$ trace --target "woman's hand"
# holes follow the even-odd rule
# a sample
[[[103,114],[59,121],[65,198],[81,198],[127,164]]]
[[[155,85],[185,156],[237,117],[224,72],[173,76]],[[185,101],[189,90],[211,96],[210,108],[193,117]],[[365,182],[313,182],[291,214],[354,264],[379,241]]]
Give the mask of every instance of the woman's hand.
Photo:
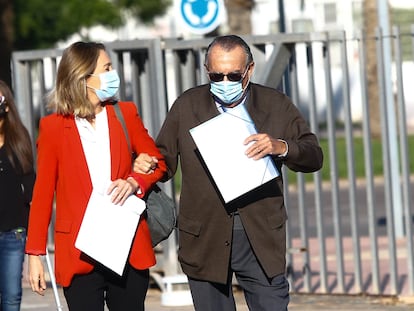
[[[130,195],[135,193],[139,190],[139,186],[137,182],[134,178],[130,177],[129,176],[126,180],[122,179],[118,179],[112,182],[107,191],[107,195],[111,195],[111,202],[115,204],[123,205],[126,200]]]
[[[153,173],[157,166],[158,160],[157,158],[149,155],[145,153],[140,153],[133,163],[133,171],[136,173],[145,174],[149,174]]]
[[[43,296],[46,289],[46,282],[45,280],[43,264],[40,256],[36,255],[30,255],[28,256],[29,262],[29,280],[31,287],[32,291],[37,293]]]

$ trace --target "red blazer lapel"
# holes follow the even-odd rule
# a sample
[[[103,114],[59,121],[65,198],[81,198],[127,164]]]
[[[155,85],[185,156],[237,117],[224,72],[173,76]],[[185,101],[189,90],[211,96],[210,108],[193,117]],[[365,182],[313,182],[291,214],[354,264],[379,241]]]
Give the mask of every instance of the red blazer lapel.
[[[71,158],[71,162],[75,165],[75,169],[69,167],[65,167],[64,171],[73,176],[73,182],[79,182],[83,185],[78,189],[83,189],[86,196],[89,197],[92,190],[92,184],[87,164],[86,158],[84,154],[82,145],[78,131],[76,125],[74,118],[64,118],[64,124],[63,139],[62,143],[64,144],[64,152],[67,157]],[[70,163],[68,161],[63,163]]]

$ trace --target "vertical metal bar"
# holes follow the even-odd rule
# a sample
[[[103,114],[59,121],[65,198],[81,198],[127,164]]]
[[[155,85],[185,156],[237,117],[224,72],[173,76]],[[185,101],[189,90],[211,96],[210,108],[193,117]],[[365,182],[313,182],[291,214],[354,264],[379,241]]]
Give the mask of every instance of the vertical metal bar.
[[[325,243],[324,220],[322,208],[322,183],[321,172],[319,171],[313,174],[315,189],[314,193],[315,197],[316,221],[318,243],[319,247],[320,267],[319,277],[320,279],[320,293],[327,293],[327,273],[326,252]],[[306,48],[308,81],[309,97],[309,113],[311,130],[319,137],[317,113],[316,101],[315,82],[314,74],[315,75],[312,43],[307,43]]]
[[[413,60],[414,58],[414,24],[412,24],[411,27],[411,48],[413,56]]]
[[[33,108],[30,89],[31,89],[30,80],[30,68],[29,61],[24,59],[23,54],[21,60],[19,56],[20,53],[13,53],[12,60],[13,86],[15,100],[19,114],[31,137],[33,142],[36,140],[35,133],[36,133],[35,124],[33,116]]]
[[[341,54],[342,74],[343,99],[345,129],[347,163],[349,199],[350,221],[353,245],[353,260],[354,280],[355,278],[354,286],[356,293],[362,293],[362,280],[361,257],[360,238],[356,202],[356,187],[355,160],[353,134],[352,113],[350,99],[350,91],[349,74],[347,48],[346,34],[342,30],[340,41]]]
[[[297,173],[298,199],[299,228],[300,228],[301,249],[307,250],[302,252],[301,251],[303,267],[302,265],[303,287],[305,292],[309,293],[311,288],[311,278],[312,274],[310,270],[310,265],[309,246],[308,239],[309,235],[308,232],[309,232],[307,223],[308,217],[306,212],[305,195],[306,194],[304,173]]]
[[[53,56],[51,59],[51,74],[50,72],[52,79],[52,85],[55,85],[56,81],[57,70],[58,66],[57,56]]]
[[[295,282],[296,278],[295,273],[294,258],[293,253],[293,236],[291,235],[292,231],[292,220],[289,216],[291,198],[289,194],[289,187],[288,170],[286,166],[282,166],[283,182],[284,193],[285,207],[287,211],[288,215],[288,219],[286,223],[287,225],[287,239],[286,244],[287,252],[286,257],[287,265],[286,270],[287,268],[287,275],[293,291],[296,291]],[[290,71],[290,65],[288,69]]]
[[[183,76],[184,76],[183,72],[181,68],[181,62],[182,56],[181,56],[184,52],[180,50],[173,50],[174,62],[174,67],[176,86],[176,94],[178,95],[182,93],[185,89],[184,83],[183,80],[184,80]]]
[[[38,64],[39,78],[38,76],[40,88],[40,95],[36,100],[36,106],[37,104],[36,110],[39,117],[41,117],[45,114],[43,114],[45,105],[43,104],[43,100],[45,97],[46,92],[45,81],[45,73],[44,62],[45,58],[39,60]]]
[[[326,107],[327,111],[327,124],[330,160],[330,178],[332,186],[331,198],[332,202],[333,220],[335,239],[337,271],[336,270],[337,277],[337,284],[339,292],[344,293],[344,269],[342,225],[340,219],[339,195],[337,162],[336,145],[335,124],[334,107],[332,89],[330,53],[330,47],[329,36],[326,35],[327,39],[323,43],[323,56],[325,76],[325,83],[326,99],[327,103]]]
[[[32,77],[33,67],[33,62],[31,61],[27,61],[27,67],[25,67],[25,77],[27,80],[26,90],[28,97],[26,98],[27,102],[27,108],[28,106],[30,112],[29,116],[35,116],[35,119],[36,118],[40,117],[35,113],[34,107],[33,94],[33,87],[34,85]],[[30,123],[30,130],[33,134],[34,136],[37,131],[36,124],[33,119],[32,119]]]
[[[176,58],[174,53],[171,49],[167,49],[164,42],[163,47],[163,59],[165,67],[165,73],[164,71],[165,81],[165,92],[167,108],[167,111],[179,94],[176,93],[178,80],[176,70],[176,61],[175,63]]]
[[[182,82],[183,90],[181,90],[181,92],[195,86],[196,84],[195,61],[194,51],[191,49],[186,49],[188,50],[183,50],[179,51],[181,57],[180,62],[180,69],[182,73]]]
[[[286,223],[286,247],[287,251],[286,256],[286,270],[287,278],[290,284],[290,289],[292,292],[296,292],[296,288],[294,282],[295,282],[294,265],[294,260],[292,252],[290,251],[293,247],[291,232],[292,232],[291,220],[289,218],[290,204],[289,187],[288,170],[286,166],[282,166],[283,186],[284,200],[284,204],[288,215],[288,219]]]
[[[358,37],[360,38],[359,43],[359,56],[360,60],[359,64],[361,87],[361,96],[363,115],[362,125],[363,129],[363,137],[365,169],[366,190],[368,221],[368,225],[370,241],[372,273],[372,294],[380,294],[379,267],[379,260],[376,225],[375,201],[374,190],[373,156],[372,151],[370,125],[370,114],[368,96],[367,78],[365,69],[366,67],[366,63],[365,38],[362,32],[359,32]]]
[[[168,110],[166,99],[165,91],[166,87],[165,82],[165,71],[163,54],[161,48],[161,43],[159,39],[151,40],[151,44],[149,50],[150,73],[151,73],[150,77],[152,96],[152,100],[150,104],[151,111],[151,115],[153,120],[153,125],[152,132],[154,135],[158,133],[165,118]]]
[[[61,302],[58,290],[56,281],[55,276],[54,270],[50,259],[48,250],[46,249],[45,261],[46,261],[47,266],[51,282],[55,300],[56,306],[58,311],[63,310],[63,306]]]
[[[117,71],[119,75],[121,83],[124,87],[120,87],[118,94],[120,99],[121,100],[125,100],[127,99],[126,88],[125,68],[124,57],[123,59],[124,53],[121,51],[112,51],[111,55],[111,59],[114,63],[113,66]],[[134,79],[132,77],[131,80],[131,84]]]
[[[379,83],[380,99],[380,104],[382,135],[383,168],[384,170],[385,202],[387,221],[386,220],[389,251],[390,265],[390,280],[391,294],[393,295],[397,294],[397,270],[395,236],[393,205],[393,201],[392,197],[393,193],[391,190],[392,185],[390,149],[389,136],[387,130],[389,128],[388,123],[388,114],[387,105],[393,105],[393,103],[388,103],[385,91],[385,82],[384,78],[385,74],[384,70],[383,45],[382,43],[383,39],[381,29],[377,29],[376,33],[377,39],[377,58]]]
[[[149,133],[152,137],[154,134],[154,126],[151,114],[152,97],[150,79],[151,74],[150,69],[148,49],[146,48],[135,51],[131,53],[132,67],[133,76],[138,77],[137,84],[133,83],[133,101],[138,104],[141,108],[140,114]]]
[[[46,102],[47,89],[46,85],[45,72],[44,59],[42,62],[42,70],[43,74],[42,81],[43,88],[42,89],[42,95],[39,109],[40,115],[41,118],[47,114],[45,100]],[[50,59],[52,70],[56,71],[56,59],[54,58]],[[53,87],[55,80],[54,78],[53,80],[52,87]],[[52,73],[51,75],[54,77]]]
[[[395,26],[393,28],[394,44],[397,85],[398,112],[400,139],[401,166],[402,176],[403,208],[403,212],[405,223],[405,234],[407,245],[407,262],[410,293],[414,294],[414,261],[413,254],[414,250],[413,243],[413,231],[411,215],[411,206],[410,197],[411,193],[410,180],[409,151],[407,139],[407,132],[406,111],[404,94],[402,62],[401,40],[399,27]]]
[[[161,42],[158,38],[151,41],[151,45],[149,50],[150,70],[151,75],[150,79],[152,86],[153,84],[152,90],[151,115],[153,119],[153,131],[154,135],[158,133],[167,114],[168,108],[165,89],[167,89],[165,75],[166,71],[165,64],[165,53],[162,53]],[[163,250],[164,262],[163,269],[166,276],[176,275],[179,271],[178,261],[176,256],[177,250],[177,243],[175,234],[171,234],[167,241],[163,241]],[[174,183],[171,179],[170,181],[161,185],[165,191],[171,195],[171,197],[175,199]]]
[[[205,53],[205,49],[204,49],[200,47],[197,51],[197,56],[198,60],[199,60],[197,68],[196,66],[197,74],[197,83],[198,85],[205,84],[209,82],[207,77],[206,70],[204,66]]]
[[[297,176],[298,196],[298,207],[299,223],[301,242],[301,247],[307,250],[309,249],[308,242],[308,232],[307,217],[305,205],[305,184],[304,175],[301,173],[297,173],[296,176]],[[298,77],[297,69],[296,54],[296,49],[292,54],[290,62],[290,71],[289,69],[291,80],[291,95],[293,103],[298,104],[299,102]],[[311,274],[309,270],[309,253],[310,252],[306,251],[302,253],[302,260],[304,264],[302,271],[304,274],[304,292],[310,292],[311,282]]]
[[[142,107],[145,96],[141,91],[143,88],[141,81],[142,80],[141,73],[145,70],[144,66],[144,62],[140,60],[140,56],[136,50],[130,50],[129,53],[130,60],[131,82],[132,101],[137,105],[140,116],[142,113],[143,107]],[[144,120],[144,116],[143,117]]]
[[[390,174],[392,182],[391,185],[394,220],[394,228],[398,237],[403,237],[403,228],[402,205],[400,182],[400,176],[399,171],[400,167],[398,151],[398,137],[396,121],[396,116],[392,86],[392,68],[391,36],[389,14],[389,5],[387,0],[377,0],[378,18],[378,22],[381,28],[381,51],[383,58],[383,78],[384,82],[382,91],[386,99],[387,104],[385,107],[387,115],[387,124],[388,145],[390,157],[392,160],[390,163]]]

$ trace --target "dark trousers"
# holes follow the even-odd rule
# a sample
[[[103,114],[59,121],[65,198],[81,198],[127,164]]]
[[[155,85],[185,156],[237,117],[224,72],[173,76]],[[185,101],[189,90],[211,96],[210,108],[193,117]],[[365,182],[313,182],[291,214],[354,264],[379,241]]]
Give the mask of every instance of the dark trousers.
[[[249,310],[256,311],[286,311],[289,301],[289,285],[284,275],[279,275],[270,279],[265,274],[257,260],[253,252],[246,234],[241,223],[240,218],[236,215],[233,233],[233,237],[230,275],[234,272],[237,279],[238,283],[243,290]],[[232,289],[231,276],[227,284],[218,284],[189,278],[189,283],[193,299],[195,310],[200,311],[232,311],[236,310]]]
[[[70,286],[64,288],[64,293],[69,310],[78,311],[103,311],[105,302],[110,311],[137,311],[144,310],[144,302],[148,288],[149,282],[149,270],[137,270],[128,265],[123,276],[123,278],[103,267],[96,267],[92,273],[84,275],[76,275],[72,281]]]

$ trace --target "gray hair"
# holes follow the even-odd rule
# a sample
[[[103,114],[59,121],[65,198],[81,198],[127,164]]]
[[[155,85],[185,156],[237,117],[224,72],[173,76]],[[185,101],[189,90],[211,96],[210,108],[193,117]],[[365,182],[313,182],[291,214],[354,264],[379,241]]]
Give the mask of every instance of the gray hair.
[[[219,36],[214,39],[209,45],[206,51],[205,59],[205,63],[206,68],[209,68],[209,58],[211,49],[216,46],[220,47],[226,51],[230,51],[237,47],[241,47],[245,51],[246,57],[246,66],[253,62],[253,57],[249,45],[240,37],[236,35],[225,35],[223,36]]]

